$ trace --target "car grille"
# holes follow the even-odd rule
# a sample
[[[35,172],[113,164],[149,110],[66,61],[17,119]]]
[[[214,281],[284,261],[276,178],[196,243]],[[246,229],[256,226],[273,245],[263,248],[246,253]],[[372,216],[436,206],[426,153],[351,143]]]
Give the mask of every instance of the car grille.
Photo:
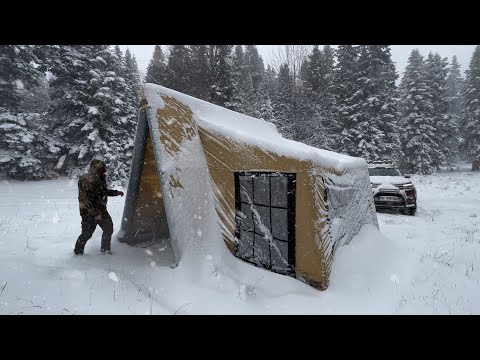
[[[374,197],[374,201],[376,206],[404,206],[405,202],[405,201],[402,195],[398,192],[393,192],[381,191],[377,193],[376,193]]]

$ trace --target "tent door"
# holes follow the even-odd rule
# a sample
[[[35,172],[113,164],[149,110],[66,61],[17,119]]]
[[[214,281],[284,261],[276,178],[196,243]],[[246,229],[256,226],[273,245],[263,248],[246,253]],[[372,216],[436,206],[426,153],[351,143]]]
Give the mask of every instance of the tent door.
[[[293,274],[295,267],[295,203],[296,173],[265,172],[235,172],[236,227],[236,241],[235,256],[259,266],[282,274]]]

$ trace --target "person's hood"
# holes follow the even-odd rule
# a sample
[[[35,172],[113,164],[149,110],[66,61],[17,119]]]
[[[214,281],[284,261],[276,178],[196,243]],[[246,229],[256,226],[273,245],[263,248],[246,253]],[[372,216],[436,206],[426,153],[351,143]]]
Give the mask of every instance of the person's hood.
[[[98,160],[94,159],[90,164],[90,168],[88,169],[88,173],[92,175],[102,175],[105,171],[107,168],[107,167],[103,161]]]
[[[94,159],[96,160],[92,160],[92,163],[91,161],[89,171],[101,172],[99,171],[102,169],[106,170],[106,165],[104,162]]]

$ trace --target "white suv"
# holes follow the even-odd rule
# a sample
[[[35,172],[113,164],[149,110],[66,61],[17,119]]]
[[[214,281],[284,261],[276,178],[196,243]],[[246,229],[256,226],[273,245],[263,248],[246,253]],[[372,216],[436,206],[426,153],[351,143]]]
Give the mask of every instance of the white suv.
[[[416,189],[410,179],[410,175],[402,175],[394,163],[386,159],[382,161],[376,161],[368,165],[370,180],[376,209],[391,209],[400,210],[405,215],[415,215],[417,206],[417,196]]]

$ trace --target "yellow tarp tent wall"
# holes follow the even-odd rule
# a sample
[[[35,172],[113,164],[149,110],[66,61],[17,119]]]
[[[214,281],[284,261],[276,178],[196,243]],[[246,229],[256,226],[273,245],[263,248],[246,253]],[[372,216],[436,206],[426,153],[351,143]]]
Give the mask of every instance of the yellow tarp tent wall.
[[[118,235],[121,241],[131,243],[169,236],[174,252],[176,265],[188,250],[222,239],[232,254],[259,267],[297,278],[319,289],[327,289],[335,251],[340,246],[348,243],[364,224],[370,223],[378,227],[365,160],[322,150],[282,138],[272,124],[224,109],[214,105],[157,85],[147,84],[144,90],[146,104],[140,112],[135,149],[121,230]]]

